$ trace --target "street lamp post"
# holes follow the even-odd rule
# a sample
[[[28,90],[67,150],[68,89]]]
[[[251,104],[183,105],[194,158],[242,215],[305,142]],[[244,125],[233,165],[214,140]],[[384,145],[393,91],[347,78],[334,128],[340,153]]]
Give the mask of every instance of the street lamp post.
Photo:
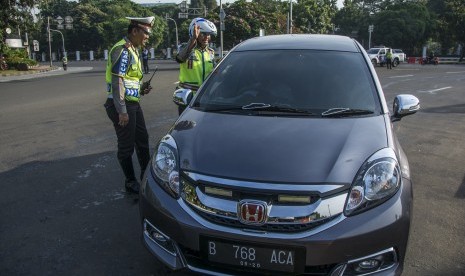
[[[50,67],[52,67],[52,59],[51,40],[51,31],[57,32],[61,34],[63,46],[63,54],[65,58],[67,55],[65,48],[65,42],[63,33],[61,31],[55,30],[50,28],[50,17],[47,17],[47,31],[48,35],[49,49]],[[68,17],[67,15],[66,26],[68,29],[72,28],[72,19],[69,15]],[[63,27],[62,22],[63,24],[63,20],[59,15],[56,20],[58,23],[58,28]]]
[[[49,53],[50,67],[52,67],[52,58],[51,41],[50,24],[50,17],[47,17],[47,30],[49,46]]]
[[[292,6],[293,8],[292,0],[290,0],[290,11],[289,26],[289,33],[292,34],[293,21],[292,16]]]
[[[288,34],[292,34],[292,24],[293,26],[292,17],[292,9],[293,3],[292,5],[292,0],[289,0],[290,10],[289,14],[288,12],[287,28],[287,32]]]
[[[177,49],[179,44],[178,35],[178,30],[176,21],[173,19],[168,17],[168,15],[166,15],[166,20],[171,20],[173,21],[175,25],[176,39],[176,51]]]
[[[375,25],[369,25],[368,32],[369,30],[369,40],[368,49],[372,48],[371,47],[371,33],[373,32],[374,26]]]
[[[226,16],[224,11],[222,7],[222,1],[220,0],[220,10],[219,14],[220,20],[220,59],[224,58],[223,57],[223,31],[225,30],[225,26],[224,22],[225,16]]]
[[[60,31],[52,29],[49,30],[52,31],[60,33],[62,38],[63,48],[63,54],[65,58],[67,56],[65,48],[65,43],[63,33]]]

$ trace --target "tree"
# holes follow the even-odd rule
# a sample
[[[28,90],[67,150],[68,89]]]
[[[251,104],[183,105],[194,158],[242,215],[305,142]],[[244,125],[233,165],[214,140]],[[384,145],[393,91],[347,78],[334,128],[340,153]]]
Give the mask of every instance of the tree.
[[[303,32],[310,33],[319,33],[323,34],[327,33],[331,33],[334,31],[334,27],[332,19],[335,15],[337,11],[336,0],[298,0],[297,3],[293,7],[293,11],[294,25]],[[293,33],[300,32],[297,30],[293,30]]]
[[[66,38],[66,50],[73,51],[79,50],[84,51],[97,51],[97,54],[101,54],[104,49],[109,49],[112,45],[126,34],[129,20],[124,17],[132,16],[137,17],[154,15],[149,9],[136,4],[128,0],[83,0],[79,2],[74,2],[63,0],[54,0],[43,4],[40,8],[40,12],[42,31],[37,34],[43,42],[43,45],[48,45],[43,34],[46,33],[47,21],[47,17],[52,18],[51,25],[53,29],[57,25],[53,20],[59,15],[63,17],[69,15],[73,17],[73,29],[69,30],[61,30]],[[155,47],[163,41],[163,34],[166,27],[165,19],[155,15],[154,27],[152,29],[152,34],[149,40],[149,45]],[[52,43],[52,49],[61,49],[61,39],[54,39]]]
[[[22,30],[23,32],[34,29],[33,19],[32,17],[31,10],[40,0],[1,0],[0,21],[0,51],[3,52],[5,46],[5,39],[7,35],[6,30],[9,27],[14,33],[18,30]]]
[[[464,57],[465,35],[465,0],[445,0],[445,6],[446,10],[444,18],[447,23],[448,21],[448,29],[450,33],[461,46],[460,61],[462,61]]]
[[[374,43],[372,44],[383,44],[390,47],[401,48],[410,55],[412,55],[419,52],[430,36],[433,24],[428,9],[424,3],[410,1],[410,2],[394,4],[386,7],[386,9],[377,13],[374,17],[375,30],[372,35]]]
[[[340,28],[339,33],[346,36],[357,37],[360,31],[362,31],[362,27],[369,26],[365,22],[365,18],[367,18],[362,10],[351,1],[346,0],[343,7],[335,14],[333,22]]]
[[[229,49],[242,41],[259,35],[259,29],[264,29],[266,34],[281,34],[286,32],[286,24],[287,20],[285,14],[275,11],[283,9],[281,7],[282,3],[278,1],[269,1],[276,5],[261,5],[260,1],[247,2],[244,0],[239,0],[234,3],[228,4],[224,7],[226,15],[225,24],[226,32],[224,32],[224,48]],[[218,8],[209,14],[209,18],[219,27],[219,10]],[[216,38],[216,43],[219,44],[219,37]]]

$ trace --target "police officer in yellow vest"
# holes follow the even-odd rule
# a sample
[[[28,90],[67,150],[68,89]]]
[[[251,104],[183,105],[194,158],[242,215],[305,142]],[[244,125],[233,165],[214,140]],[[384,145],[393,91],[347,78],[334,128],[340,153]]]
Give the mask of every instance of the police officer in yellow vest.
[[[189,25],[189,33],[190,39],[187,44],[182,48],[176,56],[176,61],[180,63],[179,86],[181,88],[186,88],[195,91],[198,89],[213,69],[215,65],[214,55],[215,53],[213,49],[208,46],[212,35],[216,35],[217,31],[216,26],[211,22],[203,18],[194,18]],[[179,115],[187,107],[179,105],[178,107]]]
[[[139,183],[136,179],[132,160],[132,156],[135,148],[141,171],[141,179],[150,160],[148,136],[142,109],[139,103],[141,95],[145,95],[151,91],[150,85],[141,91],[141,81],[143,77],[139,48],[144,47],[147,42],[150,35],[154,17],[134,18],[136,17],[127,17],[130,21],[127,32],[127,36],[115,44],[110,50],[106,68],[106,80],[108,97],[104,105],[108,116],[113,123],[116,132],[118,144],[118,160],[125,176],[125,187],[128,192],[139,193]]]

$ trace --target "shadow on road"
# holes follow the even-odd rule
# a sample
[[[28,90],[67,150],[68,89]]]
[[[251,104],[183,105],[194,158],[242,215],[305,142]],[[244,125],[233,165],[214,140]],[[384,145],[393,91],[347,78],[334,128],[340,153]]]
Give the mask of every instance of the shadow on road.
[[[465,113],[465,104],[455,104],[457,105],[452,105],[436,107],[422,109],[420,112],[431,113],[458,113],[460,114]]]
[[[455,195],[456,198],[465,199],[465,174],[464,177],[460,186]]]
[[[140,222],[137,196],[127,194],[124,190],[122,176],[114,151],[60,160],[30,162],[0,174],[0,192],[2,196],[0,200],[0,275],[161,275],[165,274],[153,256],[145,249],[140,240]],[[182,275],[176,272],[169,275]]]

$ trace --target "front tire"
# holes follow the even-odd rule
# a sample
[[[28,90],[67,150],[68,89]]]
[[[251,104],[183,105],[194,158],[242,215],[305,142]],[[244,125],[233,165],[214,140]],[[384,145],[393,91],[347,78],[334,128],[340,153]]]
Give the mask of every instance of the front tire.
[[[397,67],[399,64],[399,59],[395,58],[397,59],[394,59],[393,63],[392,61],[392,66],[395,67]]]

